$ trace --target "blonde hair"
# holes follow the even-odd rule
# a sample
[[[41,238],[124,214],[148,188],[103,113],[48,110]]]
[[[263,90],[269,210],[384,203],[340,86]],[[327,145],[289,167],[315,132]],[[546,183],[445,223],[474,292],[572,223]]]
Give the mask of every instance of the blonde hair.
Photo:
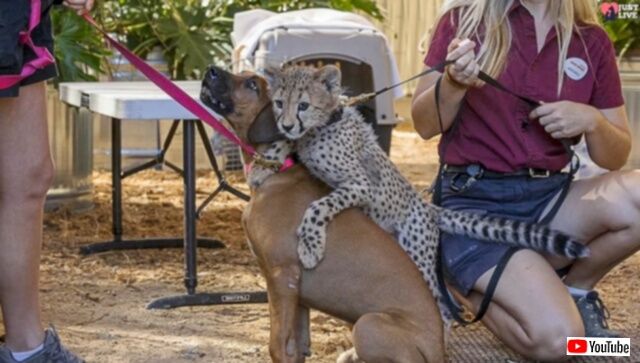
[[[436,25],[441,21],[444,15],[453,10],[457,10],[457,25],[456,37],[461,39],[468,38],[481,43],[477,58],[480,67],[487,73],[493,77],[497,77],[504,68],[512,39],[512,33],[510,23],[508,19],[508,12],[515,0],[445,0],[441,11],[436,21]],[[584,45],[579,29],[580,26],[599,26],[596,10],[598,5],[595,0],[549,0],[549,13],[553,20],[558,39],[559,56],[557,68],[558,74],[558,96],[562,90],[564,65],[567,55],[573,30],[577,30]],[[481,38],[479,32],[479,28],[484,30]]]

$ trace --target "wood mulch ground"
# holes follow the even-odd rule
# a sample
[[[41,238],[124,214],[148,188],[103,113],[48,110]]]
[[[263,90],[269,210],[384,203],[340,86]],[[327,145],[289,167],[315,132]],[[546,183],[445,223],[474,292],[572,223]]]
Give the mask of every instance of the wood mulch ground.
[[[111,235],[110,173],[95,172],[94,210],[83,214],[72,214],[64,210],[46,214],[44,247],[42,260],[41,289],[46,320],[56,325],[66,344],[89,362],[154,362],[268,362],[268,311],[266,305],[246,305],[187,308],[173,310],[151,311],[144,308],[154,298],[183,293],[183,255],[181,250],[111,252],[82,258],[77,252],[79,246],[108,239]],[[245,241],[240,224],[241,213],[245,203],[229,195],[221,195],[204,213],[198,224],[198,235],[224,240],[227,248],[214,250],[200,249],[198,259],[199,292],[223,291],[261,290],[266,287]],[[178,176],[168,171],[149,171],[124,181],[125,209],[124,222],[126,237],[180,236],[182,232],[182,183]],[[640,336],[640,253],[618,267],[599,286],[611,311],[613,327],[631,335],[635,352]],[[397,131],[394,135],[392,156],[405,175],[420,189],[428,186],[436,170],[435,143],[422,141],[413,132]],[[452,359],[458,362],[491,362],[517,358],[509,353],[480,326],[458,332],[452,343]],[[338,354],[350,346],[348,327],[339,321],[318,312],[312,315],[313,355],[308,362],[334,362]],[[216,185],[212,173],[200,172],[197,179],[198,199],[203,200]],[[237,175],[229,177],[232,183],[246,191],[243,179]]]

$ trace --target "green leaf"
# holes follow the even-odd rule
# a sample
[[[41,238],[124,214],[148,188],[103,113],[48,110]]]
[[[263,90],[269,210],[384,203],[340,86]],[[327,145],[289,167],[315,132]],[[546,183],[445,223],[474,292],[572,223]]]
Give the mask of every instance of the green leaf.
[[[113,0],[99,2],[94,15],[97,20],[108,32],[112,32],[126,38],[126,45],[140,56],[145,57],[148,52],[158,45],[162,46],[171,76],[175,79],[199,78],[209,64],[229,64],[232,50],[230,35],[233,27],[233,17],[235,13],[246,10],[260,8],[278,12],[310,8],[333,8],[345,11],[356,11],[381,20],[383,15],[374,0]],[[82,68],[96,65],[95,60],[80,55],[75,50],[72,56],[60,58],[65,62],[65,73],[73,77],[83,77]],[[104,53],[104,46],[94,33],[86,41],[81,38],[74,40],[87,50],[99,50],[97,54]],[[77,60],[87,61],[86,65],[78,67]],[[106,62],[102,62],[104,71]]]
[[[104,72],[103,61],[105,57],[109,54],[102,41],[101,36],[82,19],[73,12],[62,9],[54,9],[51,14],[52,18],[53,29],[55,36],[54,54],[60,75],[54,82],[81,81],[91,81],[96,80],[98,75]]]

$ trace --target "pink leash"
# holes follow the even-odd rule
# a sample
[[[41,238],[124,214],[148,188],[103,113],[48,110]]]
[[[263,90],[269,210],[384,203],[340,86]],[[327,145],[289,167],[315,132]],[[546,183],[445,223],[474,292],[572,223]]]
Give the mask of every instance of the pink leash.
[[[152,82],[177,102],[210,126],[219,133],[240,147],[247,153],[257,159],[262,158],[252,146],[244,143],[234,133],[229,130],[207,110],[165,76],[150,66],[144,61],[108,35],[104,30],[99,27],[90,14],[86,13],[82,17],[102,34],[109,43],[115,48]],[[34,44],[31,35],[34,28],[40,23],[41,15],[41,0],[31,0],[31,11],[28,30],[20,33],[20,44],[30,47],[37,56],[34,60],[24,64],[20,74],[14,75],[0,75],[0,89],[6,89],[15,85],[33,74],[38,70],[56,62],[46,47],[39,47]],[[280,167],[278,171],[284,171],[293,166],[295,161],[288,157]]]
[[[19,43],[30,48],[31,48],[36,55],[36,58],[23,65],[23,67],[20,74],[12,75],[0,75],[0,89],[6,89],[18,84],[23,80],[34,74],[38,70],[55,63],[55,59],[54,58],[46,47],[40,47],[35,45],[31,37],[32,32],[40,22],[41,14],[41,0],[31,0],[31,13],[30,13],[28,30],[20,32]]]
[[[144,61],[121,44],[108,35],[104,30],[100,28],[90,14],[86,13],[83,16],[85,20],[101,33],[104,35],[105,39],[125,57],[130,63],[163,91],[177,102],[210,126],[219,133],[237,145],[254,158],[261,157],[253,147],[243,142],[234,133],[229,130],[207,110],[165,76],[150,66]],[[290,158],[287,158],[278,171],[285,171],[294,165],[294,161]]]

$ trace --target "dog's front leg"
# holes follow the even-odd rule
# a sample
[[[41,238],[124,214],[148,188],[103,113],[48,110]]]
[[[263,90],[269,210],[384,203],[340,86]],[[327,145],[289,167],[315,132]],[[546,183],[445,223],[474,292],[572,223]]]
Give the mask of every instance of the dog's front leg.
[[[299,352],[306,357],[311,356],[310,343],[311,345],[310,332],[310,312],[308,307],[302,305],[298,305],[297,325],[296,335],[296,339]]]
[[[300,278],[301,272],[298,263],[294,265],[278,266],[269,269],[267,278],[269,299],[270,315],[271,326],[269,351],[273,362],[291,363],[304,362],[304,357],[303,352],[299,350],[296,335],[298,320],[298,315]]]

